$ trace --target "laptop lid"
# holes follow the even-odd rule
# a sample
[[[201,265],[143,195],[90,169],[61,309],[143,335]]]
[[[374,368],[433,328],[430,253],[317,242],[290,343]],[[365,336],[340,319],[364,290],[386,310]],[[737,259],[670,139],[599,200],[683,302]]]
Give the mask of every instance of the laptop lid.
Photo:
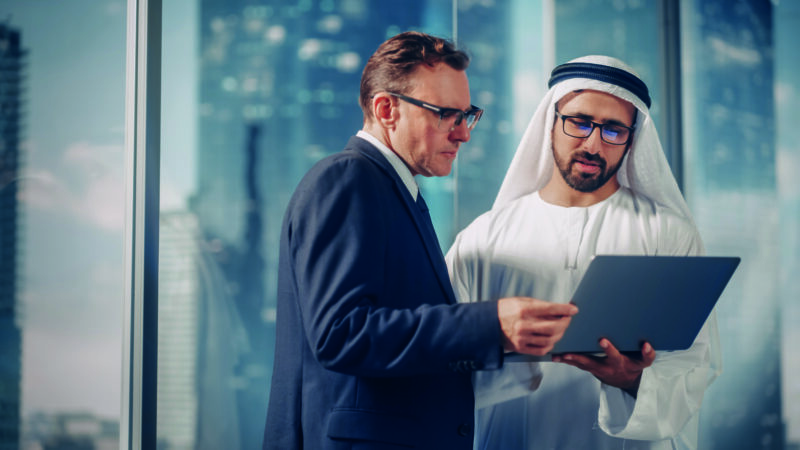
[[[579,307],[579,313],[573,317],[570,325],[551,353],[592,353],[603,352],[598,343],[601,337],[607,337],[620,351],[639,354],[642,343],[647,341],[657,350],[684,350],[690,347],[740,262],[740,257],[690,256],[598,255],[592,259],[571,300]],[[525,360],[537,359],[520,355]]]

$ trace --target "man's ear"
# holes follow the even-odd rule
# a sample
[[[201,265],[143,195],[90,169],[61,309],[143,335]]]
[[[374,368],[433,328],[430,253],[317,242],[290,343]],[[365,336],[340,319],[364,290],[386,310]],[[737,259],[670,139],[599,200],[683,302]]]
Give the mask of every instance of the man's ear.
[[[373,115],[378,123],[383,127],[388,129],[394,127],[399,116],[397,108],[397,102],[394,96],[392,96],[386,93],[379,93],[374,96],[372,100],[372,109]]]

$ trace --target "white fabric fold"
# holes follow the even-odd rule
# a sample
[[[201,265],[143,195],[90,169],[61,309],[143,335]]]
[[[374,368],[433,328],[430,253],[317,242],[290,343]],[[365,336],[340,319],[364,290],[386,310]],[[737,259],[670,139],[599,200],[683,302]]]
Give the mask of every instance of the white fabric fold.
[[[612,94],[633,104],[638,110],[632,147],[617,175],[621,185],[647,197],[660,204],[676,211],[693,222],[693,218],[670,169],[662,148],[655,125],[645,104],[636,96],[625,88],[593,79],[573,78],[564,81],[552,87],[545,95],[534,114],[519,144],[492,208],[501,206],[512,200],[540,189],[546,185],[552,175],[553,167],[551,132],[555,117],[555,105],[564,95],[577,90],[594,90]],[[614,58],[594,55],[576,59],[570,62],[588,62],[616,67],[636,74],[629,66]]]

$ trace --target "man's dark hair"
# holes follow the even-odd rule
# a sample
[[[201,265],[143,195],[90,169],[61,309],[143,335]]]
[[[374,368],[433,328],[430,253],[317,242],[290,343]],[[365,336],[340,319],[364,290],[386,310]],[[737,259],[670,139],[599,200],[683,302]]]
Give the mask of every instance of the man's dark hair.
[[[366,121],[372,118],[371,103],[373,96],[379,92],[386,91],[404,94],[411,89],[411,75],[419,65],[425,64],[432,67],[436,64],[442,62],[456,70],[466,70],[469,64],[469,56],[464,52],[457,49],[451,41],[415,31],[409,31],[397,35],[384,42],[369,59],[362,73],[360,89],[360,104]]]

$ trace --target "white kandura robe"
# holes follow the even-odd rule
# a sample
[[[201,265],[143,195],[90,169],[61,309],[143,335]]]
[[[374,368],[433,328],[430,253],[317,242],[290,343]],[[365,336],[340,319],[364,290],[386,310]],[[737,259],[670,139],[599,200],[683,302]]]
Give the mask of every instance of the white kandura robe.
[[[691,348],[685,351],[658,352],[654,364],[643,372],[637,398],[611,386],[603,385],[590,373],[562,363],[507,363],[500,371],[476,372],[476,449],[648,449],[696,448],[699,409],[705,389],[717,375],[720,361],[716,324],[713,312]],[[511,296],[529,296],[555,302],[568,302],[594,254],[694,255],[701,251],[701,239],[692,223],[626,188],[621,188],[608,199],[589,207],[561,207],[545,203],[536,191],[483,214],[458,235],[446,258],[457,297],[462,301],[488,300]]]

